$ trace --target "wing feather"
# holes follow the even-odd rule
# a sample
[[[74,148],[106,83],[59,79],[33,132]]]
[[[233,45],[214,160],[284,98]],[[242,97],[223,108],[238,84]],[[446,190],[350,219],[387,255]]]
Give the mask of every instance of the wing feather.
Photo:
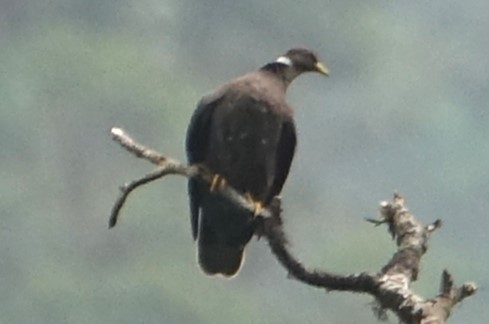
[[[288,175],[295,151],[296,145],[296,132],[294,122],[290,119],[283,123],[280,137],[276,153],[276,159],[275,174],[273,183],[271,187],[270,193],[267,199],[266,203],[269,203],[275,196],[279,195],[285,182]]]
[[[190,164],[200,163],[204,160],[207,153],[208,147],[209,132],[212,126],[212,119],[213,113],[220,100],[221,96],[211,95],[201,99],[192,117],[187,131],[186,142],[186,150],[188,162]],[[202,184],[196,179],[191,178],[188,182],[188,192],[190,204],[190,212],[192,235],[195,240],[197,238],[199,221],[199,213],[202,196]]]

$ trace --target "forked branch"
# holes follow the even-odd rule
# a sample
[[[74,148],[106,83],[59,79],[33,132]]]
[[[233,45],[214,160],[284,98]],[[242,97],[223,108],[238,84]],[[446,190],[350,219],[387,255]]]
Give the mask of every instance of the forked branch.
[[[361,272],[347,275],[335,274],[331,272],[306,268],[290,251],[283,227],[281,215],[280,200],[277,196],[268,208],[262,209],[256,220],[258,225],[256,235],[265,237],[273,253],[281,264],[287,271],[290,277],[309,285],[330,291],[337,290],[371,294],[377,303],[374,309],[378,317],[384,317],[387,309],[393,311],[402,323],[439,324],[445,323],[455,305],[475,293],[477,289],[475,283],[467,283],[459,287],[455,286],[451,275],[445,270],[442,275],[439,295],[431,299],[423,298],[410,289],[410,283],[418,278],[421,258],[427,252],[430,235],[441,226],[441,221],[437,220],[430,225],[424,226],[408,211],[404,200],[399,194],[395,194],[392,200],[381,202],[380,207],[381,220],[368,220],[377,225],[386,224],[392,237],[396,239],[397,251],[378,273]],[[194,177],[207,183],[211,182],[213,175],[203,168],[196,165],[189,166],[165,156],[136,142],[120,128],[113,128],[111,132],[113,139],[135,155],[157,165],[155,170],[141,178],[127,183],[120,188],[120,194],[113,207],[109,222],[109,228],[115,226],[122,208],[131,192],[140,186],[171,174],[181,175],[188,178]],[[255,207],[248,199],[229,186],[218,187],[219,193],[252,213]]]

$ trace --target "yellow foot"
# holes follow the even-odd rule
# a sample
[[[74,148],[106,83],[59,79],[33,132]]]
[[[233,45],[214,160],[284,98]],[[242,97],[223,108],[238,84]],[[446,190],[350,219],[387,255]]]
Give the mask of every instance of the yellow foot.
[[[254,211],[254,215],[255,217],[259,215],[261,212],[263,208],[263,206],[261,202],[257,202],[255,201]]]
[[[210,192],[212,192],[216,190],[216,188],[222,188],[227,185],[225,184],[227,183],[225,179],[220,175],[217,174],[213,176],[210,187]]]
[[[263,205],[262,202],[253,199],[252,195],[250,193],[246,193],[245,196],[248,201],[254,205],[253,214],[255,217],[259,215],[263,209]]]

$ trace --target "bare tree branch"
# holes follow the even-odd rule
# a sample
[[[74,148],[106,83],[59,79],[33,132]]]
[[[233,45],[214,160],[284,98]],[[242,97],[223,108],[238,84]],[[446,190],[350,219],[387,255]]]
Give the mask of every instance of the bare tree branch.
[[[417,279],[419,273],[421,258],[427,252],[430,235],[442,225],[439,219],[425,227],[408,211],[403,197],[396,193],[391,201],[380,202],[380,220],[367,219],[376,225],[387,224],[390,235],[396,240],[397,251],[378,273],[361,272],[354,274],[342,275],[320,270],[308,269],[290,252],[281,217],[280,197],[276,197],[268,207],[263,209],[255,219],[257,227],[256,235],[265,237],[273,253],[281,264],[287,271],[290,277],[309,285],[331,291],[336,290],[371,294],[375,299],[374,311],[380,319],[384,317],[387,309],[393,311],[402,323],[417,324],[442,324],[446,322],[454,306],[467,297],[474,295],[477,289],[475,283],[466,283],[459,287],[455,286],[452,276],[445,270],[442,275],[439,295],[431,299],[424,299],[409,288],[410,284]],[[120,128],[113,128],[111,132],[114,139],[130,152],[157,165],[155,170],[141,178],[130,182],[120,188],[121,192],[113,207],[109,222],[109,228],[115,226],[122,207],[130,193],[140,186],[171,174],[196,178],[207,183],[211,183],[213,175],[203,167],[198,165],[188,166],[165,156],[136,142]],[[254,208],[253,204],[237,191],[228,186],[218,188],[219,193],[243,208],[253,212]]]
[[[111,131],[112,138],[122,146],[137,157],[145,159],[158,166],[155,170],[141,178],[127,183],[120,187],[120,194],[113,207],[109,221],[109,228],[114,227],[117,223],[120,212],[129,194],[138,187],[168,175],[173,174],[188,177],[195,177],[208,183],[212,181],[213,175],[207,170],[198,165],[187,166],[176,160],[168,158],[161,154],[135,141],[122,129],[114,127]],[[222,195],[249,210],[253,210],[254,206],[251,202],[233,188],[228,186],[220,188],[216,188]],[[271,213],[266,209],[262,209],[260,216],[269,217]]]

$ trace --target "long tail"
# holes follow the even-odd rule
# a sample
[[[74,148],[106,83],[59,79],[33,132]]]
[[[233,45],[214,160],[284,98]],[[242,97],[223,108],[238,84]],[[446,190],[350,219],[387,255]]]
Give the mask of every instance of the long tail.
[[[202,205],[201,216],[199,221],[198,248],[198,261],[203,271],[209,275],[220,274],[227,277],[232,277],[238,273],[244,261],[244,253],[245,247],[253,235],[252,214],[230,202],[218,194],[208,194]]]

